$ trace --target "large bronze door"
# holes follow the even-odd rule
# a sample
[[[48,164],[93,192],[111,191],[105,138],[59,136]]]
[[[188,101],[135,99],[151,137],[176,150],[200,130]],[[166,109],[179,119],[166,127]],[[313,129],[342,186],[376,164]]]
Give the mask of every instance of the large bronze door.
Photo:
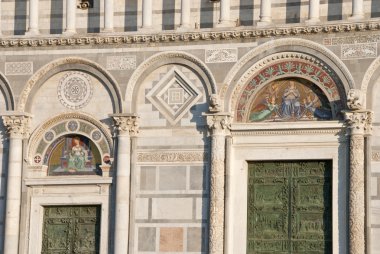
[[[91,254],[99,253],[100,223],[100,206],[50,206],[44,208],[43,234],[42,251],[43,254]]]
[[[267,254],[271,253],[280,254],[325,254],[332,253],[331,199],[332,195],[331,182],[332,166],[331,161],[300,161],[294,162],[282,161],[274,162],[254,162],[249,165],[248,180],[247,254]]]

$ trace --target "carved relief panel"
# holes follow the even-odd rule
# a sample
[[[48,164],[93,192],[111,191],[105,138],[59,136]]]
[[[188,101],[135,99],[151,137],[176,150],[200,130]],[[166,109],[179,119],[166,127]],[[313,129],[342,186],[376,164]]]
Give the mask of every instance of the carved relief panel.
[[[332,229],[331,218],[332,211],[331,198],[331,161],[311,161],[289,162],[278,161],[280,162],[256,162],[251,164],[249,169],[248,196],[247,254],[258,253],[331,253],[332,249],[331,238]]]

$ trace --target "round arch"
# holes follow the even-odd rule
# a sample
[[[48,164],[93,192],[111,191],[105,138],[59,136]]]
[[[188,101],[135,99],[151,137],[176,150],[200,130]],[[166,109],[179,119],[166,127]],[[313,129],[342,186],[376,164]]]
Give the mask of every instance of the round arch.
[[[146,76],[145,74],[149,73],[158,68],[165,65],[172,64],[182,65],[187,67],[193,70],[201,79],[205,83],[206,87],[205,88],[209,95],[213,94],[217,92],[216,82],[211,72],[207,66],[199,59],[192,55],[184,52],[170,51],[156,54],[152,56],[140,64],[130,79],[127,86],[126,97],[125,95],[126,100],[127,112],[134,112],[136,109],[132,99],[133,99],[138,90],[141,83]]]
[[[361,87],[362,94],[364,95],[365,104],[367,108],[373,108],[373,104],[374,102],[372,97],[368,96],[368,91],[372,91],[371,92],[375,89],[376,83],[379,79],[380,78],[380,74],[378,70],[380,67],[380,57],[378,57],[371,63],[366,72],[364,75]],[[372,94],[374,93],[369,93]]]
[[[15,103],[13,93],[9,82],[5,76],[1,73],[0,74],[0,89],[4,96],[6,105],[6,110],[9,111],[13,111],[15,108]]]
[[[109,92],[111,96],[113,103],[114,113],[121,113],[123,108],[123,102],[120,90],[115,79],[111,75],[108,71],[106,71],[103,67],[96,63],[87,59],[76,57],[69,57],[56,60],[47,64],[41,68],[29,79],[21,93],[20,96],[17,107],[18,111],[24,112],[29,112],[31,108],[35,94],[38,90],[44,83],[47,80],[52,76],[60,72],[68,70],[77,70],[86,72],[98,78],[102,81]]]
[[[106,157],[108,158],[113,157],[113,144],[112,135],[106,127],[92,116],[83,113],[71,112],[72,113],[60,114],[44,122],[33,132],[28,141],[27,156],[30,165],[35,166],[42,166],[44,159],[44,157],[47,153],[48,148],[57,140],[62,137],[69,135],[80,135],[85,137],[92,141],[96,146],[102,158]]]
[[[288,38],[284,39],[279,39],[265,43],[255,48],[249,52],[235,64],[226,77],[224,81],[223,86],[219,93],[220,97],[224,101],[225,111],[231,112],[236,110],[236,102],[246,87],[248,81],[258,75],[266,83],[280,77],[273,77],[271,74],[264,74],[259,71],[275,63],[279,63],[289,61],[297,61],[301,60],[308,65],[325,73],[324,77],[329,77],[338,91],[342,106],[345,107],[346,99],[346,95],[350,89],[355,87],[353,78],[348,69],[340,59],[332,52],[326,48],[314,42],[303,39],[295,38]],[[323,89],[323,80],[318,80],[314,77],[310,76],[304,77],[304,72],[297,72],[301,76],[315,83],[325,91],[329,89]],[[290,77],[296,77],[297,69],[292,72],[284,73]],[[313,72],[313,74],[318,74],[318,72]],[[277,76],[278,72],[273,74]]]

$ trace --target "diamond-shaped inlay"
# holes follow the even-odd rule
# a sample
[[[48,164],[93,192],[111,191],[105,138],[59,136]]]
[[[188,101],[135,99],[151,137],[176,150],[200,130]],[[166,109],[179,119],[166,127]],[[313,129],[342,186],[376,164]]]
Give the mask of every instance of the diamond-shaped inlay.
[[[185,74],[175,67],[171,68],[152,89],[147,95],[147,99],[162,113],[171,124],[176,124],[183,116],[201,97],[201,93],[191,81],[187,78]]]

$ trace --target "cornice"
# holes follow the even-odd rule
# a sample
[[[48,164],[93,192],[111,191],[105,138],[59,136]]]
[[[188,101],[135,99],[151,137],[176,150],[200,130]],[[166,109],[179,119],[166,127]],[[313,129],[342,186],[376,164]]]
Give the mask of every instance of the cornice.
[[[249,29],[238,27],[232,30],[218,30],[214,29],[190,32],[163,32],[147,34],[134,33],[128,34],[98,34],[82,36],[78,35],[68,37],[63,35],[61,36],[47,36],[29,37],[24,36],[16,37],[3,37],[0,41],[0,48],[21,47],[46,47],[69,46],[114,45],[144,44],[157,43],[170,43],[177,42],[231,40],[252,39],[271,37],[302,35],[325,34],[348,32],[369,31],[380,31],[380,20],[376,21],[351,22],[343,23],[345,22],[323,24],[319,25],[308,25],[302,24],[261,28],[256,28]]]

